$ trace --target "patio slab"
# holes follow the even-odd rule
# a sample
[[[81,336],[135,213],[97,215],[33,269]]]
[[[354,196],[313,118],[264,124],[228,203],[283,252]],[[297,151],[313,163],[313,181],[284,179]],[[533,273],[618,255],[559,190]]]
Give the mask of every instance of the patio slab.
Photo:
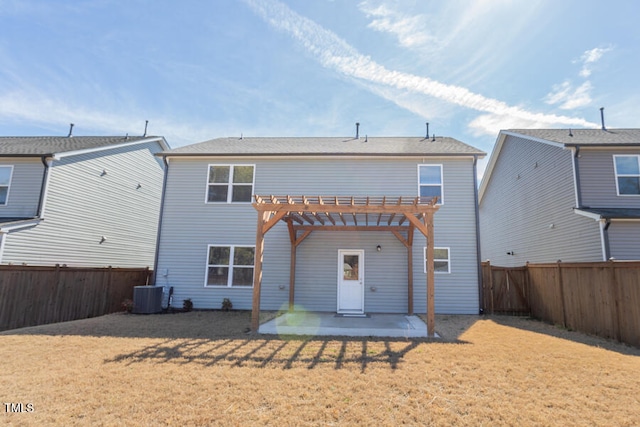
[[[422,338],[427,337],[427,326],[420,318],[414,315],[394,314],[369,314],[364,317],[356,317],[339,315],[335,313],[309,312],[293,312],[284,314],[261,325],[258,332],[262,334],[324,336],[346,336],[361,337],[365,336],[386,337]]]

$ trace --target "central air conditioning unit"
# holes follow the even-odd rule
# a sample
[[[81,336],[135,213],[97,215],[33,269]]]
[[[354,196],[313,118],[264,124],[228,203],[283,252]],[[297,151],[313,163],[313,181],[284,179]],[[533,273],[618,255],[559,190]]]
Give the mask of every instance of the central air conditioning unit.
[[[163,287],[157,286],[135,286],[134,289],[133,298],[134,306],[132,312],[136,314],[152,314],[162,312],[162,307]]]

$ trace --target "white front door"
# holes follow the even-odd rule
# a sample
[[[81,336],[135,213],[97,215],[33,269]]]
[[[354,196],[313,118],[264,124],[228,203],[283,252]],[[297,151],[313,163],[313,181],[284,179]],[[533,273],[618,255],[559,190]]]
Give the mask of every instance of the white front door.
[[[364,250],[339,250],[338,263],[338,287],[337,291],[338,299],[337,309],[338,313],[346,313],[360,314],[364,313]]]

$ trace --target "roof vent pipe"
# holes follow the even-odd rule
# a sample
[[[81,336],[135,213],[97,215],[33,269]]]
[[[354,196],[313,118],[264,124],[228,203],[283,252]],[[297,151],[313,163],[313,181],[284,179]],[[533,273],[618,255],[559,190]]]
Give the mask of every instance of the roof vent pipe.
[[[72,132],[74,125],[74,123],[70,123],[70,127],[68,137],[72,137],[73,135],[72,136]]]
[[[426,135],[425,139],[428,139],[429,137],[429,124],[430,123],[426,122]]]
[[[605,131],[606,131],[606,129],[604,121],[604,107],[602,107],[600,108],[601,118],[602,130]]]
[[[143,137],[146,137],[147,135],[147,129],[149,120],[146,120],[145,123],[145,127]]]
[[[436,141],[436,137],[434,132],[432,141],[435,142]]]
[[[356,134],[355,139],[359,139],[359,129],[360,123],[358,122],[356,122]]]

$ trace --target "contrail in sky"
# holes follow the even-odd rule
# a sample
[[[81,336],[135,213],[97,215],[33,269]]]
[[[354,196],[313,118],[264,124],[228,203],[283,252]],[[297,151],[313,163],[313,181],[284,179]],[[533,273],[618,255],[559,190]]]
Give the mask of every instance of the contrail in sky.
[[[554,125],[568,125],[582,127],[598,127],[598,125],[582,119],[559,115],[530,112],[520,107],[510,106],[504,102],[474,93],[463,87],[445,84],[426,77],[390,70],[374,61],[369,57],[361,54],[353,47],[333,33],[311,20],[296,13],[285,5],[275,0],[244,0],[248,5],[263,19],[273,27],[290,35],[296,40],[325,67],[335,70],[347,76],[373,83],[434,97],[453,104],[478,111],[540,124]]]

